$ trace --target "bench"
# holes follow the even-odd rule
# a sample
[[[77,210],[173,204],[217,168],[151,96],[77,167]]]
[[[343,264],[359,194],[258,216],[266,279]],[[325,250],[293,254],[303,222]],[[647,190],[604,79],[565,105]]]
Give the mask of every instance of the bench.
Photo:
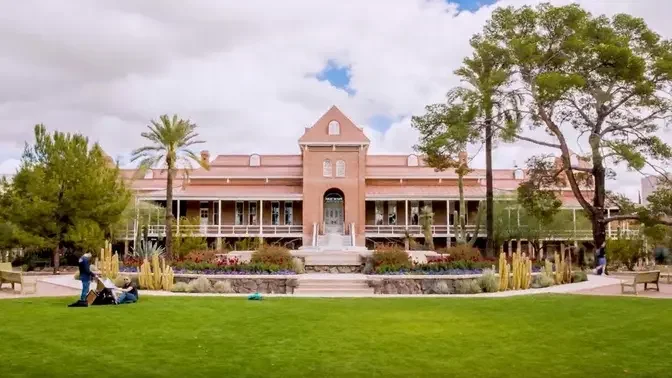
[[[30,282],[30,283],[25,281],[22,272],[19,271],[5,270],[8,267],[3,264],[0,268],[0,289],[2,288],[2,284],[6,283],[10,283],[12,287],[12,290],[15,290],[15,284],[21,284],[21,294],[24,294],[25,287],[29,285],[33,287],[33,293],[37,292],[36,291],[36,283]],[[11,264],[8,268],[11,269]]]
[[[623,295],[625,292],[625,287],[631,287],[633,290],[635,295],[637,295],[637,284],[644,284],[644,291],[648,290],[648,284],[655,284],[656,286],[655,290],[659,292],[659,285],[660,271],[649,271],[647,272],[637,272],[635,273],[631,282],[625,281],[621,281],[621,290]]]

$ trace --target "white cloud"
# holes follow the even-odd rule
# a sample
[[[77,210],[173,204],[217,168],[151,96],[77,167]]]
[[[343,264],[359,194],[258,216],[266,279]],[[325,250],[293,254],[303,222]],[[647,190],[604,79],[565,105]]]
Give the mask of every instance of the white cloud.
[[[494,6],[483,7],[476,12],[457,12],[457,7],[442,0],[292,0],[260,3],[248,1],[160,0],[101,2],[74,0],[63,2],[23,1],[0,1],[0,43],[3,47],[0,70],[0,160],[18,157],[24,141],[31,138],[33,124],[42,122],[50,129],[81,132],[100,143],[111,156],[127,154],[142,143],[139,135],[150,119],[164,113],[177,113],[198,123],[207,149],[214,153],[269,152],[298,153],[296,141],[303,131],[334,103],[362,127],[373,114],[403,116],[384,133],[366,127],[374,152],[409,152],[416,139],[407,115],[421,113],[425,104],[441,101],[447,89],[458,83],[452,72],[469,52],[468,38],[480,30]],[[649,0],[585,0],[584,5],[595,13],[627,12],[645,18],[649,25],[666,37],[672,37],[672,27],[667,20],[672,3]],[[313,78],[330,59],[350,67],[354,97]],[[496,166],[510,166],[515,159],[520,165],[535,149],[527,145],[501,146],[495,152]],[[631,195],[636,194],[638,184],[627,176],[617,185]],[[498,5],[519,5],[537,1],[503,0]]]

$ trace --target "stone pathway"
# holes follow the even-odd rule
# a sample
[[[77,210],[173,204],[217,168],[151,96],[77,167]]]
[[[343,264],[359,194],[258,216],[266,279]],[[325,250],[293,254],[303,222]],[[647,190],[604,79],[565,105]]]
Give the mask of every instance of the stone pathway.
[[[363,297],[379,298],[404,297],[422,298],[427,297],[460,298],[468,297],[475,298],[509,297],[513,296],[551,293],[564,294],[570,293],[603,295],[612,292],[614,287],[618,287],[620,292],[620,279],[612,277],[589,275],[589,280],[581,283],[569,284],[545,288],[480,294],[476,295],[380,295],[358,290],[347,290],[343,292],[316,290],[308,292],[294,294],[264,294],[264,296],[271,297]],[[81,282],[76,280],[70,275],[40,277],[38,284],[38,294],[33,296],[48,296],[40,294],[50,292],[50,296],[59,295],[76,295],[81,289]],[[367,275],[359,274],[341,274],[313,273],[300,275],[300,281],[318,283],[325,280],[343,280],[347,282],[366,280]],[[160,291],[141,290],[141,295],[168,296],[217,296],[244,297],[249,294],[219,294],[211,293],[205,294],[183,293],[175,293]],[[665,285],[661,285],[662,292]],[[0,298],[4,297],[0,293]]]
[[[23,279],[32,282],[36,282],[35,293],[32,293],[33,288],[31,285],[27,285],[27,293],[22,295],[20,292],[20,285],[16,284],[16,290],[12,290],[11,286],[7,283],[3,284],[0,290],[0,299],[24,298],[41,297],[50,297],[71,296],[78,297],[81,291],[81,282],[79,288],[79,289],[62,285],[57,285],[44,280],[46,279],[53,278],[62,278],[67,276],[27,276]],[[72,278],[72,275],[67,275],[71,278]]]

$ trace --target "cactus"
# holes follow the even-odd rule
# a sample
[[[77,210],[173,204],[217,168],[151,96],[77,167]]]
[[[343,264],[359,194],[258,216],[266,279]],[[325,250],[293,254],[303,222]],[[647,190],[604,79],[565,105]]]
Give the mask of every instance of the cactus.
[[[530,259],[524,253],[518,252],[513,253],[512,266],[513,277],[512,278],[512,287],[514,290],[523,289],[528,289],[531,283],[531,279],[532,265]]]
[[[500,253],[499,264],[499,290],[504,291],[508,289],[509,285],[509,276],[510,268],[506,261],[506,257],[504,253]]]
[[[162,289],[166,291],[172,291],[174,284],[174,274],[172,268],[173,267],[167,266],[163,272],[162,277]]]
[[[551,262],[547,259],[546,258],[544,266],[544,270],[543,274],[547,275],[548,277],[553,278],[553,267]]]
[[[139,286],[144,289],[154,289],[154,283],[153,279],[150,265],[149,260],[145,259],[142,264],[140,268],[140,272],[138,278],[139,282]]]
[[[155,255],[152,256],[152,264],[151,262],[152,272],[153,286],[156,290],[161,288],[161,274],[162,272],[160,263],[159,256],[155,254]]]
[[[112,255],[112,247],[110,242],[105,240],[105,246],[101,250],[100,256],[96,260],[94,264],[101,273],[103,277],[109,278],[113,280],[119,275],[119,259],[117,254]]]
[[[571,282],[571,268],[568,264],[564,259],[564,254],[558,254],[557,251],[554,255],[555,263],[555,283],[558,284],[568,283]]]

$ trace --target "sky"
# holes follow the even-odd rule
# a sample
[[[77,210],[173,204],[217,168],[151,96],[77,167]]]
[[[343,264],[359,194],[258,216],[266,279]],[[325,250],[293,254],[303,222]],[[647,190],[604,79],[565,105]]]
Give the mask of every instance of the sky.
[[[334,104],[362,128],[372,141],[371,153],[410,153],[418,135],[410,126],[410,116],[421,114],[425,105],[443,101],[448,90],[460,82],[452,73],[470,52],[469,37],[479,32],[495,7],[538,3],[532,0],[457,0],[286,0],[282,1],[182,0],[107,1],[71,0],[65,2],[0,0],[0,112],[0,174],[15,172],[25,141],[31,141],[34,124],[43,123],[48,129],[82,133],[98,143],[113,157],[126,164],[132,150],[144,144],[140,135],[150,120],[162,114],[177,114],[198,124],[205,148],[213,155],[232,153],[299,153],[297,142],[305,127],[310,126]],[[595,14],[629,13],[644,18],[651,28],[667,38],[672,38],[671,2],[648,0],[587,0],[578,2]],[[534,145],[519,143],[510,145],[498,144],[494,152],[495,168],[511,168],[515,164],[522,165],[529,156],[546,152]],[[609,183],[609,187],[636,199],[641,176],[617,166],[618,179]],[[483,159],[478,154],[472,164],[481,167]],[[585,146],[578,144],[573,147],[580,153]],[[672,135],[664,134],[664,138],[672,143]]]

